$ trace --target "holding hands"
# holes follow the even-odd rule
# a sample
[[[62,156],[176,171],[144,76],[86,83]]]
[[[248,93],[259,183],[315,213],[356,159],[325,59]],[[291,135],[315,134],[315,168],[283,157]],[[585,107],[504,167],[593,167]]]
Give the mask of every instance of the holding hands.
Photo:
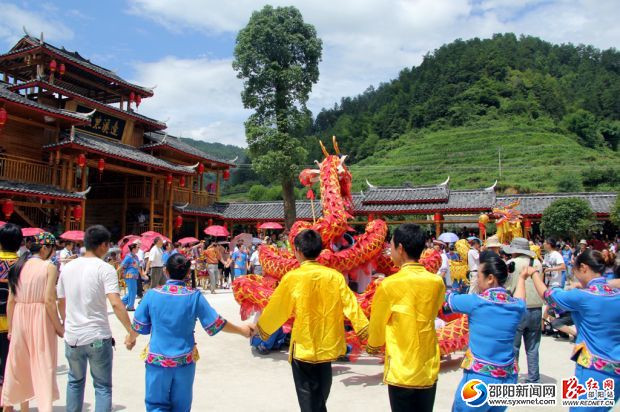
[[[521,278],[526,279],[531,277],[536,273],[541,273],[535,267],[529,266],[528,266],[521,271],[520,276]]]
[[[126,337],[124,342],[127,349],[131,351],[136,344],[137,338],[137,334],[128,334]]]

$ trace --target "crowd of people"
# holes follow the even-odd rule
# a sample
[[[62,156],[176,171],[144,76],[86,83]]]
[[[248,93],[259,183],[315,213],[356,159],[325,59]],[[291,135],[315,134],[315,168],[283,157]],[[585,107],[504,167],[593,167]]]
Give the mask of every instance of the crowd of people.
[[[470,236],[468,283],[453,282],[443,264],[438,274],[428,272],[418,261],[427,244],[427,234],[417,225],[405,224],[394,229],[389,253],[399,271],[380,282],[372,302],[372,316],[368,320],[342,274],[315,262],[324,247],[319,233],[307,229],[295,236],[293,251],[301,266],[285,275],[256,323],[234,324],[220,316],[195,286],[196,260],[205,260],[211,293],[222,284],[221,266],[230,268],[233,277],[261,272],[246,245],[236,244],[230,254],[216,241],[191,247],[178,244],[165,245],[163,238],[154,239],[152,247],[145,253],[137,242],[126,245],[129,252],[120,260],[110,252],[110,233],[100,225],[86,229],[82,251],[75,252],[73,244],[59,245],[53,235],[43,232],[25,243],[19,227],[9,223],[0,228],[0,286],[8,294],[5,307],[0,306],[0,356],[2,375],[2,400],[8,411],[13,404],[27,409],[29,400],[36,399],[40,411],[51,411],[53,402],[59,398],[56,376],[58,336],[63,339],[69,368],[67,387],[67,411],[82,411],[87,365],[91,368],[97,412],[112,410],[112,368],[114,343],[108,317],[108,303],[127,332],[124,344],[131,351],[140,335],[152,335],[145,356],[146,410],[190,411],[196,361],[199,356],[193,333],[197,320],[211,337],[222,331],[267,341],[281,330],[282,325],[293,317],[289,356],[301,411],[325,411],[332,380],[331,363],[346,353],[345,317],[370,354],[385,352],[384,378],[392,411],[433,410],[440,364],[435,324],[438,311],[466,314],[469,318],[469,346],[462,365],[464,378],[455,393],[453,411],[469,410],[460,394],[463,386],[473,378],[488,383],[516,383],[518,378],[518,353],[523,341],[527,358],[527,382],[540,382],[538,355],[544,316],[554,316],[555,328],[574,328],[576,372],[578,379],[620,385],[620,284],[617,263],[612,261],[617,245],[610,245],[607,253],[592,249],[585,240],[576,249],[564,254],[565,245],[550,238],[543,241],[544,258],[526,238],[516,238],[507,246],[490,237],[485,242]],[[449,244],[435,240],[433,244],[447,260],[456,258]],[[139,284],[147,281],[150,289],[136,306]],[[121,299],[118,274],[128,289]],[[135,310],[133,320],[127,312]]]

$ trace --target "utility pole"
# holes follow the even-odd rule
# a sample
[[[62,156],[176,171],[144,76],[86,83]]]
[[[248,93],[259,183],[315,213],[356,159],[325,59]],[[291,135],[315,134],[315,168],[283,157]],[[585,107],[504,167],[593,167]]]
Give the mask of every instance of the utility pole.
[[[501,147],[499,147],[498,152],[498,158],[499,176],[499,180],[501,181],[502,176],[502,172],[501,155]]]

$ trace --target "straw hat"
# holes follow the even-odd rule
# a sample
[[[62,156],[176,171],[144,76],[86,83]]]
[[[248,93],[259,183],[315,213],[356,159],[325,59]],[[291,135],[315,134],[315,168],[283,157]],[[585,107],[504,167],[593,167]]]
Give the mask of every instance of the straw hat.
[[[501,242],[499,240],[498,236],[494,235],[487,238],[486,243],[487,244],[485,244],[487,248],[500,248],[503,246]]]

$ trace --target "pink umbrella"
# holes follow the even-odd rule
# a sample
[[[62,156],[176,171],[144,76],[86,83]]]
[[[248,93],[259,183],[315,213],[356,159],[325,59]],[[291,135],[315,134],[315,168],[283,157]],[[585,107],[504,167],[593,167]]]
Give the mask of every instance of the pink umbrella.
[[[63,239],[73,241],[83,241],[84,239],[84,231],[78,230],[75,230],[71,231],[67,231],[60,235],[60,238]]]
[[[22,228],[22,235],[26,237],[31,237],[41,233],[44,233],[44,230],[39,228]]]
[[[243,243],[246,247],[251,247],[252,245],[253,237],[251,234],[247,233],[241,233],[234,238],[232,239],[231,244],[236,246],[239,242]]]
[[[229,233],[226,227],[218,225],[214,225],[207,227],[204,231],[205,234],[216,237],[225,237],[229,236]]]
[[[134,235],[127,235],[118,241],[120,242],[116,243],[120,246],[132,242],[137,239],[140,239],[140,236]]]
[[[6,223],[7,222],[1,221],[0,222],[0,227],[4,226]]]
[[[163,239],[165,241],[170,242],[171,240],[167,237],[160,233],[153,231],[148,231],[141,234],[142,239],[150,237],[152,238],[159,237]]]
[[[199,243],[200,241],[197,239],[193,237],[184,237],[186,238],[179,239],[178,242],[182,244],[182,245]]]
[[[283,226],[278,223],[274,222],[267,222],[262,224],[257,228],[265,230],[268,229],[279,230],[283,229]]]

